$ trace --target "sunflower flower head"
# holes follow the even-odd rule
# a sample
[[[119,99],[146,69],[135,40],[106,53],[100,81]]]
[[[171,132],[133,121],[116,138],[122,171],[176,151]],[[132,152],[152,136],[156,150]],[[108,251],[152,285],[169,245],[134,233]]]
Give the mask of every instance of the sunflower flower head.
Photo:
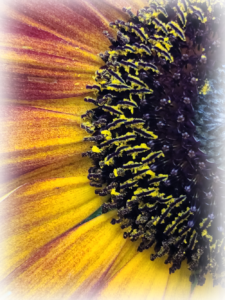
[[[0,48],[2,78],[6,79],[2,85],[4,100],[0,104],[1,149],[0,218],[0,262],[0,300],[87,300],[148,300],[207,300],[223,298],[224,246],[224,183],[224,136],[225,112],[223,107],[224,87],[223,40],[224,6],[218,1],[190,0],[158,1],[136,0],[46,0],[12,0],[1,4],[0,16],[2,21]]]
[[[138,11],[136,16],[129,7],[122,9],[130,16],[128,21],[117,20],[109,25],[117,30],[116,39],[107,31],[103,31],[111,43],[109,50],[99,55],[106,64],[96,72],[95,84],[86,87],[95,93],[95,97],[86,97],[84,101],[92,103],[97,107],[86,112],[82,117],[83,121],[82,126],[89,134],[84,140],[94,142],[91,150],[82,154],[92,158],[94,164],[89,170],[88,178],[91,186],[96,187],[95,194],[108,197],[108,201],[103,204],[102,213],[117,209],[117,217],[112,219],[111,224],[119,223],[124,232],[123,236],[133,241],[139,240],[138,252],[142,252],[154,245],[154,252],[149,259],[153,261],[159,257],[165,256],[165,264],[171,264],[168,272],[172,273],[181,268],[182,261],[187,260],[188,269],[192,271],[191,281],[203,286],[207,272],[213,274],[214,284],[224,284],[225,249],[223,197],[221,193],[223,186],[222,172],[220,168],[224,158],[220,151],[223,140],[218,141],[217,129],[222,123],[216,127],[213,120],[218,116],[218,100],[220,96],[215,92],[218,85],[218,74],[224,72],[221,68],[222,28],[224,20],[224,10],[220,1],[179,0],[169,1],[151,0],[149,5]]]

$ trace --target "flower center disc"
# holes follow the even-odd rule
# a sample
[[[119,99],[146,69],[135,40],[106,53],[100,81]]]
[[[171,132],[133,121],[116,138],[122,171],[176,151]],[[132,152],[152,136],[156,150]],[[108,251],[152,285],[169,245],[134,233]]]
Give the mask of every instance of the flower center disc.
[[[196,131],[195,135],[201,143],[201,150],[206,154],[209,162],[216,163],[219,168],[225,170],[225,66],[221,66],[212,74],[206,82],[205,86],[207,90],[202,89],[202,91],[199,96],[199,100],[194,107],[195,109],[195,113],[194,122],[196,126]]]
[[[117,20],[109,25],[113,28],[118,28],[116,40],[108,32],[104,32],[112,44],[110,50],[100,55],[106,65],[96,72],[96,85],[86,87],[95,91],[96,98],[87,97],[84,101],[94,103],[97,107],[82,116],[83,122],[82,126],[91,135],[84,140],[96,142],[91,150],[82,155],[92,157],[94,165],[89,170],[90,185],[98,188],[95,193],[104,196],[109,195],[109,199],[102,209],[104,213],[112,209],[117,209],[118,218],[112,220],[112,224],[119,223],[124,230],[124,237],[134,241],[140,239],[139,252],[154,246],[155,254],[151,255],[150,260],[166,255],[165,263],[171,263],[170,274],[179,269],[183,260],[187,259],[189,269],[197,274],[198,284],[202,285],[205,281],[204,277],[207,272],[213,273],[215,284],[222,280],[221,271],[221,261],[225,259],[224,245],[224,215],[221,211],[221,196],[218,192],[222,185],[216,163],[210,162],[208,153],[201,150],[203,137],[202,128],[198,126],[196,110],[202,102],[199,93],[203,96],[210,90],[208,79],[215,64],[215,59],[219,57],[219,48],[218,26],[224,18],[219,2],[175,0],[176,1],[150,1],[149,7],[139,10],[136,16],[128,9],[124,9],[131,19],[127,22]]]

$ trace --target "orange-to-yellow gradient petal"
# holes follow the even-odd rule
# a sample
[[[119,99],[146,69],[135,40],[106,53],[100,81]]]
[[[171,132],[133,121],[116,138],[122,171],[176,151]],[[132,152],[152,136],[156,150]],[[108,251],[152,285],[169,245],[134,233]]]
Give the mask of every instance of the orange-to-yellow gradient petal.
[[[86,174],[82,176],[63,178],[52,178],[23,185],[4,198],[0,204],[0,217],[1,221],[0,225],[1,239],[1,279],[12,271],[43,246],[76,225],[96,211],[106,199],[106,197],[100,197],[95,194],[94,189],[90,188]]]
[[[112,212],[94,219],[89,222],[84,224],[76,229],[72,229],[65,233],[42,248],[33,256],[26,261],[6,278],[5,283],[4,295],[11,293],[7,299],[57,299],[67,299],[70,297],[74,299],[88,299],[98,291],[100,282],[105,280],[105,276],[126,242],[121,235],[121,228],[117,225],[113,227],[110,223],[110,219],[116,214]]]
[[[111,1],[101,1],[102,5],[97,8],[97,3],[90,1],[66,1],[62,3],[57,1],[26,1],[20,0],[16,3],[12,2],[2,4],[1,15],[3,28],[0,38],[2,65],[1,69],[4,81],[2,102],[8,104],[1,108],[1,126],[2,130],[1,143],[1,178],[4,184],[1,188],[1,196],[9,192],[36,175],[38,179],[45,178],[44,172],[55,170],[63,165],[63,159],[67,161],[90,148],[90,143],[83,144],[81,136],[86,136],[85,131],[78,128],[81,122],[80,117],[86,110],[93,108],[90,104],[83,101],[84,96],[92,94],[86,89],[86,85],[94,82],[93,78],[94,72],[102,66],[103,62],[98,55],[99,52],[107,50],[110,44],[107,38],[103,35],[102,30],[112,31],[108,24],[118,18],[127,19],[126,14],[122,12],[122,7],[134,4],[134,9],[139,8],[143,5],[142,1],[119,1],[115,3]],[[71,124],[76,122],[78,126],[72,128]],[[54,112],[60,112],[68,115],[61,115]],[[73,140],[76,131],[76,140]]]
[[[64,158],[71,157],[79,154],[81,160],[81,153],[86,151],[90,148],[91,144],[83,143],[83,139],[85,135],[85,131],[80,127],[81,121],[80,116],[69,114],[65,114],[53,111],[24,106],[11,105],[6,107],[2,118],[1,119],[2,134],[1,141],[1,156],[2,172],[6,178],[12,179],[26,173],[47,165],[52,164]]]

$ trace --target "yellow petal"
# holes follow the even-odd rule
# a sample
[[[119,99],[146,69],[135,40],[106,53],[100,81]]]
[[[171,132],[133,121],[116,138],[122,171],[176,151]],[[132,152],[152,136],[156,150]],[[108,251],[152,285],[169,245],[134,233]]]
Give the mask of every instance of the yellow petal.
[[[89,181],[86,176],[81,176],[77,175],[76,177],[52,179],[47,179],[42,181],[38,181],[31,184],[26,184],[17,189],[6,197],[0,204],[0,216],[1,222],[0,226],[1,238],[1,277],[7,275],[43,246],[79,223],[97,210],[107,198],[105,197],[100,197],[95,194],[94,188],[89,186]]]
[[[153,300],[163,299],[168,281],[169,277],[169,272],[168,267],[164,263],[164,259],[158,259],[152,263],[150,260],[150,251],[145,250],[143,253],[139,253],[133,258],[117,273],[115,275],[112,280],[108,283],[100,294],[99,299],[111,300],[112,299],[130,300],[135,299],[155,299]],[[180,282],[178,280],[177,284]]]
[[[111,265],[113,264],[126,241],[122,238],[120,226],[112,226],[109,221],[115,214],[113,211],[92,220],[76,229],[71,230],[61,236],[44,247],[34,256],[29,259],[9,276],[4,283],[6,286],[4,291],[5,295],[9,295],[7,299],[15,299],[15,294],[18,299],[61,299],[65,300],[72,296],[73,299],[89,299],[98,289],[100,284]]]
[[[139,241],[133,242],[132,242],[128,239],[127,239],[120,253],[119,253],[117,258],[105,276],[105,283],[106,283],[113,278],[115,274],[121,270],[125,265],[137,255],[137,249],[140,243]],[[121,231],[121,236],[123,233],[121,229]]]
[[[224,300],[224,296],[225,292],[224,288],[223,288],[219,285],[213,287],[213,282],[212,275],[208,274],[206,277],[206,280],[204,285],[202,286],[198,286],[200,285],[195,286],[194,290],[191,295],[190,300],[202,300],[200,299],[209,300]]]
[[[182,264],[181,269],[177,270],[176,271],[175,273],[170,275],[169,278],[167,286],[165,292],[163,300],[178,300],[182,299],[183,300],[189,300],[190,298],[191,288],[191,284],[189,280],[191,273],[188,269],[188,267],[186,262],[185,260]]]

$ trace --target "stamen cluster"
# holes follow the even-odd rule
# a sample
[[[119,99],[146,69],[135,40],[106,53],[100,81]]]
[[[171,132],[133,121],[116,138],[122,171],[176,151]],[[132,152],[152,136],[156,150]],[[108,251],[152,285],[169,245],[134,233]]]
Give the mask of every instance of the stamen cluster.
[[[205,137],[203,127],[198,116],[204,114],[204,110],[199,113],[197,108],[207,100],[205,96],[209,90],[209,80],[216,69],[221,46],[219,31],[224,17],[224,11],[218,1],[192,0],[184,0],[162,1],[150,1],[149,6],[139,10],[135,16],[130,9],[123,8],[129,16],[129,21],[115,21],[109,25],[117,30],[117,39],[113,38],[108,32],[104,32],[112,44],[110,50],[100,55],[106,65],[96,72],[96,84],[87,87],[95,92],[96,97],[87,97],[84,101],[93,103],[96,107],[82,116],[83,122],[82,126],[90,135],[85,140],[94,142],[92,149],[82,155],[92,157],[94,165],[89,170],[90,185],[96,187],[96,194],[103,196],[109,195],[109,200],[102,207],[103,214],[112,209],[117,209],[117,218],[112,220],[112,224],[119,223],[124,230],[124,237],[134,241],[140,238],[139,252],[154,246],[155,253],[150,256],[151,261],[166,254],[165,264],[171,263],[170,274],[180,268],[183,260],[187,259],[189,269],[195,273],[199,285],[204,284],[206,272],[213,272],[215,285],[223,280],[222,273],[225,262],[224,213],[221,209],[222,205],[219,192],[223,185],[217,164],[209,160],[211,156],[200,148],[208,149],[203,141]]]

